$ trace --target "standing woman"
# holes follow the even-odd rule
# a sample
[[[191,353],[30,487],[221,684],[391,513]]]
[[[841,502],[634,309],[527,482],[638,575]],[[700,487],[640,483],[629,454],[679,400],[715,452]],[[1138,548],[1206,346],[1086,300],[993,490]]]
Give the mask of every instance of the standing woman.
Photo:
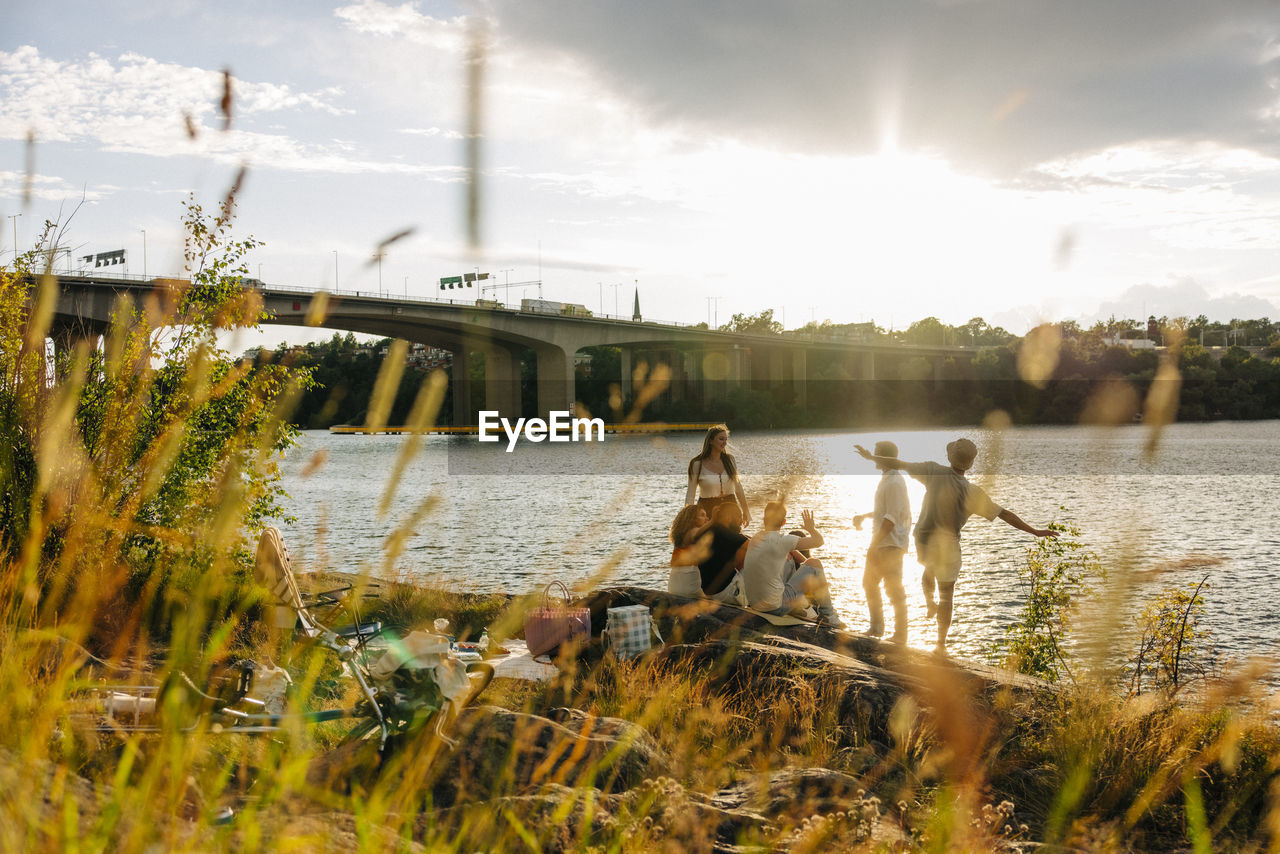
[[[706,511],[709,517],[713,517],[715,507],[722,503],[735,502],[740,505],[744,525],[750,523],[750,514],[735,460],[727,450],[729,431],[726,425],[718,424],[711,427],[705,435],[701,452],[691,460],[688,469],[688,485],[685,505],[693,504],[696,496],[698,505]]]

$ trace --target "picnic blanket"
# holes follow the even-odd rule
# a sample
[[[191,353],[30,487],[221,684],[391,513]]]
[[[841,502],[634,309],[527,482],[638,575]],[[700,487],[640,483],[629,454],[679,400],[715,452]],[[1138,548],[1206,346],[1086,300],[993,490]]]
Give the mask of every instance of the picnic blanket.
[[[508,650],[508,654],[487,660],[494,668],[495,677],[522,679],[530,681],[549,681],[557,675],[560,670],[545,656],[536,658],[531,655],[524,640],[518,639],[505,639],[501,645]]]
[[[778,615],[760,611],[747,607],[741,607],[729,605],[724,605],[722,602],[722,607],[733,607],[751,614],[766,620],[776,626],[789,626],[813,624],[813,620],[800,617],[793,614]]]

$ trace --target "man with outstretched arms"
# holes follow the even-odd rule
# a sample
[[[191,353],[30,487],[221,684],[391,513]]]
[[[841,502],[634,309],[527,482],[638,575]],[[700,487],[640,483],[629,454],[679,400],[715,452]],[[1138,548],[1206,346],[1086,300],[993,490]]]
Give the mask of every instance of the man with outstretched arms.
[[[990,521],[998,517],[1013,527],[1038,537],[1057,537],[1056,531],[1032,527],[1011,511],[995,504],[981,488],[969,482],[964,475],[971,468],[977,453],[976,445],[969,439],[959,438],[946,446],[948,467],[931,461],[915,463],[901,461],[895,457],[876,455],[859,445],[854,445],[860,455],[880,466],[902,470],[921,482],[926,489],[915,531],[917,558],[925,566],[922,581],[929,616],[937,618],[938,636],[936,651],[945,653],[947,635],[952,620],[954,587],[961,568],[960,531],[971,515],[979,515]],[[938,600],[934,599],[936,585]]]

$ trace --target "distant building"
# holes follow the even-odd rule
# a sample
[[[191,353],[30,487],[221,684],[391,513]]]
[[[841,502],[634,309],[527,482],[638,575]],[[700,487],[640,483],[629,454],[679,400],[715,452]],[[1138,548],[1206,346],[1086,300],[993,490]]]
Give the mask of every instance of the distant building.
[[[847,336],[863,342],[873,340],[877,334],[877,329],[874,322],[847,323],[843,327]]]
[[[1149,350],[1156,349],[1157,345],[1155,341],[1146,338],[1138,339],[1126,339],[1115,337],[1103,337],[1101,340],[1105,346],[1116,346],[1126,348],[1132,350]]]
[[[447,366],[450,361],[451,355],[448,351],[418,343],[413,343],[406,355],[406,364],[426,370]]]

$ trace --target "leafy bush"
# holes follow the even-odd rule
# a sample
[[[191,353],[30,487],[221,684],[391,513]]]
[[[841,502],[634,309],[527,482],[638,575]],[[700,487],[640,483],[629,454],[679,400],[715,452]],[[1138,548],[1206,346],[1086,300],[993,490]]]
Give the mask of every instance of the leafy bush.
[[[1204,590],[1208,581],[1208,575],[1197,584],[1164,591],[1144,609],[1139,618],[1142,633],[1134,659],[1129,688],[1130,695],[1141,695],[1145,689],[1174,693],[1191,681],[1209,675],[1215,660],[1208,642],[1212,632],[1202,623],[1205,612]]]
[[[1069,525],[1051,523],[1049,527],[1061,534],[1058,538],[1045,537],[1037,539],[1035,545],[1027,550],[1026,561],[1018,571],[1026,595],[1018,621],[1006,628],[1006,636],[996,644],[995,653],[1010,669],[1055,682],[1064,673],[1070,676],[1069,651],[1064,643],[1068,631],[1073,608],[1104,573],[1097,556],[1082,545],[1079,530]]]
[[[259,297],[239,284],[248,271],[242,259],[257,241],[231,239],[234,199],[230,194],[211,218],[191,199],[185,205],[188,280],[168,281],[140,305],[121,294],[100,349],[91,338],[76,339],[76,327],[56,314],[58,280],[29,266],[59,240],[60,228],[49,222],[38,246],[0,275],[0,447],[0,512],[3,516],[2,557],[28,590],[20,624],[64,627],[73,639],[124,643],[139,628],[168,634],[176,625],[207,628],[207,620],[226,610],[244,594],[249,539],[268,518],[281,515],[278,459],[295,435],[281,416],[308,376],[286,366],[237,363],[215,343],[216,329],[257,324],[262,316]],[[59,344],[51,369],[44,342],[47,334]]]

